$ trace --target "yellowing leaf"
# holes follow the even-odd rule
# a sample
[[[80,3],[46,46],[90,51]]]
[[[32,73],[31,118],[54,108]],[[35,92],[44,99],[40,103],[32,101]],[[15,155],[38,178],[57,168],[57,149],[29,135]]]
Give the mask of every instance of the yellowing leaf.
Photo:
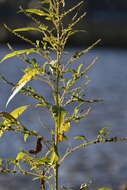
[[[66,114],[66,112],[63,108],[60,113],[60,117],[59,115],[60,119],[60,126],[59,133],[61,134],[68,131],[70,128],[70,122],[66,122],[65,120]]]
[[[59,134],[58,137],[58,141],[61,142],[69,139],[68,138],[68,137],[64,135],[64,132],[63,134]]]
[[[5,131],[0,130],[0,137],[2,137],[4,132]]]
[[[11,122],[12,123],[13,121],[13,123],[17,123],[17,121],[10,113],[4,112],[0,112],[0,117],[2,117],[6,119],[3,121],[3,125],[7,126],[3,128],[5,129],[3,130],[7,130],[8,128],[8,124],[9,126]]]
[[[38,68],[34,68],[32,69],[26,73],[25,74],[20,80],[16,86],[17,86],[14,90],[10,97],[9,98],[6,104],[6,108],[7,106],[12,99],[22,88],[23,87],[25,86],[27,82],[29,82],[32,78],[33,77],[37,74],[41,73],[40,72]]]
[[[19,152],[16,158],[16,160],[24,159],[24,156],[28,155],[24,152],[20,152],[20,154]]]
[[[24,111],[30,107],[29,105],[24,105],[26,106],[22,106],[17,108],[10,113],[14,118],[18,118]]]
[[[4,118],[3,119],[3,122],[1,122],[1,126],[3,126],[0,130],[0,138],[4,133],[4,132],[9,130],[11,125],[20,125],[17,119],[13,117],[10,113],[6,112],[0,112],[0,117]]]
[[[52,113],[53,111],[54,118],[59,127],[58,130],[58,138],[59,142],[60,142],[67,139],[65,135],[64,136],[64,132],[68,132],[66,131],[70,130],[70,122],[69,122],[65,120],[66,114],[66,112],[64,108],[62,107],[58,108],[57,106],[53,106],[52,109]]]
[[[10,58],[17,55],[23,54],[27,54],[27,55],[31,53],[35,53],[37,51],[33,48],[29,49],[15,51],[6,55],[0,62],[1,63],[9,58]]]
[[[70,122],[64,122],[61,127],[61,131],[67,132],[70,128]]]
[[[28,153],[24,152],[19,152],[16,158],[17,162],[18,161],[22,160],[29,161],[33,159]]]
[[[10,125],[10,124],[12,121],[13,120],[18,118],[29,106],[30,105],[24,105],[26,106],[22,106],[17,108],[10,113],[8,113],[8,116],[6,112],[6,116],[7,116],[3,123],[5,126]],[[12,116],[12,118],[8,117],[11,116]]]
[[[35,76],[35,75],[40,73],[39,69],[38,68],[34,68],[32,69],[26,73],[25,74],[18,83],[17,86],[19,86],[23,83],[27,81],[31,80],[31,78]]]
[[[51,164],[56,163],[54,162],[58,161],[59,157],[55,151],[53,150],[50,160]]]

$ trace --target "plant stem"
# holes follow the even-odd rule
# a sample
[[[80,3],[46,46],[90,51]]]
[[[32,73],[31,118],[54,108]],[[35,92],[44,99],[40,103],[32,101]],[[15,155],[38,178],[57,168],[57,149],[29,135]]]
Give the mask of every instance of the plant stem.
[[[45,185],[43,184],[41,184],[41,190],[46,190],[45,187]]]
[[[42,183],[42,178],[40,182],[41,183],[41,187],[40,190],[46,190],[45,183],[46,182]]]
[[[84,148],[90,145],[102,143],[115,142],[127,141],[127,137],[113,137],[111,138],[97,138],[94,140],[89,141],[84,143],[82,143],[76,146],[69,149],[63,156],[59,162],[61,164],[65,159],[67,157],[72,153],[82,148]]]
[[[60,123],[60,100],[59,85],[60,73],[59,69],[61,56],[60,39],[61,28],[60,25],[60,1],[57,1],[56,4],[56,12],[58,16],[57,24],[56,25],[57,35],[57,39],[58,43],[56,52],[57,56],[57,71],[56,86],[56,105],[58,109],[58,116],[55,128],[55,150],[57,154],[58,155],[59,155],[58,144],[59,143],[58,140],[59,133]],[[59,165],[58,161],[56,161],[55,170],[55,190],[58,190],[59,188]]]

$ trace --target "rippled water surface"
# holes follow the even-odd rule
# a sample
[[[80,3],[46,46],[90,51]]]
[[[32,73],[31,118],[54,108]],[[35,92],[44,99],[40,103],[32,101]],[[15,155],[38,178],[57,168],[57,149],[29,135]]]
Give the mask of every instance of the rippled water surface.
[[[94,56],[100,56],[100,59],[94,67],[89,72],[89,76],[91,79],[91,83],[87,86],[86,95],[87,98],[103,98],[104,102],[93,105],[93,109],[88,118],[84,119],[80,124],[76,123],[73,128],[71,135],[85,135],[89,140],[97,136],[99,128],[108,126],[112,126],[112,132],[113,136],[127,137],[127,49],[106,49],[102,48],[93,50],[80,59],[81,63],[90,62]],[[114,189],[118,189],[120,185],[127,182],[127,142],[122,143],[111,143],[95,145],[86,148],[79,151],[65,160],[65,165],[61,169],[61,184],[77,187],[82,183],[92,180],[93,182],[91,189],[103,186],[113,187]],[[12,156],[16,155],[19,150],[27,149],[32,146],[35,139],[29,139],[29,145],[23,144],[23,138],[13,134],[14,133],[7,133],[4,138],[0,138],[0,157],[6,158]],[[26,178],[17,176],[5,175],[0,174],[0,190],[5,190],[14,189],[23,190],[27,189],[29,190],[38,189],[37,183],[33,182],[31,184],[30,178]],[[50,126],[52,123],[42,109],[39,110],[35,109],[36,110],[31,110],[22,116],[21,119],[29,128],[37,128],[38,132],[45,133],[42,125],[42,121],[47,119]],[[11,59],[5,62],[0,65],[0,73],[6,75],[9,80],[16,82],[21,78],[22,74],[20,67],[24,68],[25,64],[15,58],[16,59]],[[11,92],[11,87],[0,81],[0,109],[5,111],[5,104]],[[17,95],[8,106],[7,111],[10,111],[18,106],[27,104],[33,102],[30,98],[21,95]],[[46,86],[42,86],[40,81],[38,85],[32,81],[32,84],[49,99],[51,98],[50,90]],[[1,46],[0,57],[2,58],[8,51]],[[79,49],[66,49],[71,53]],[[17,47],[20,49],[23,47]]]

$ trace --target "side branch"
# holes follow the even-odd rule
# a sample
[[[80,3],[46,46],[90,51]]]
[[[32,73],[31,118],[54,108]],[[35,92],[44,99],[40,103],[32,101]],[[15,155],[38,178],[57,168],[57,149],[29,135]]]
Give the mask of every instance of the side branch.
[[[19,173],[25,175],[29,175],[38,176],[39,178],[40,175],[27,171],[21,170],[5,169],[1,168],[0,169],[0,173],[13,173],[14,174]]]
[[[127,137],[119,137],[105,138],[101,137],[103,138],[97,138],[94,140],[86,142],[71,148],[68,150],[67,151],[61,159],[60,162],[61,164],[63,162],[65,158],[69,156],[69,155],[77,150],[79,150],[81,148],[86,147],[90,145],[101,143],[114,142],[127,141]]]

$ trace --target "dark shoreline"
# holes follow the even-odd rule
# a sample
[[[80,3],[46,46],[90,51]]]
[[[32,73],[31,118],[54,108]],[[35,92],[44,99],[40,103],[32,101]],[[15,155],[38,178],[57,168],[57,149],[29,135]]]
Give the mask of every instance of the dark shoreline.
[[[85,30],[85,32],[77,33],[76,35],[72,36],[68,43],[68,46],[76,46],[74,47],[82,46],[86,46],[94,42],[98,39],[102,39],[102,42],[97,46],[112,47],[123,47],[123,48],[127,47],[127,5],[126,1],[124,1],[120,4],[122,7],[119,6],[119,0],[116,0],[113,8],[109,6],[108,7],[105,0],[103,4],[99,4],[98,5],[97,0],[92,1],[92,0],[87,1],[89,2],[85,2],[79,12],[82,14],[82,12],[86,11],[87,13],[86,17],[74,28],[81,30]],[[23,14],[19,14],[17,13],[19,9],[19,5],[24,4],[23,8],[27,8],[30,1],[26,2],[24,0],[24,3],[19,0],[19,2],[11,4],[9,0],[7,3],[0,3],[0,42],[1,44],[8,43],[20,44],[24,44],[24,41],[18,38],[12,34],[7,31],[4,26],[5,23],[8,26],[12,29],[19,28],[26,26],[32,26],[32,21],[24,15]],[[31,32],[29,33],[21,33],[27,35],[30,39],[34,40],[39,39],[39,37],[38,33]],[[72,15],[68,15],[65,19],[65,24],[68,24],[71,19]],[[68,2],[67,7],[71,7],[72,1],[70,0],[70,5]],[[79,0],[74,0],[76,5],[76,3]],[[44,22],[44,20],[40,21]]]

